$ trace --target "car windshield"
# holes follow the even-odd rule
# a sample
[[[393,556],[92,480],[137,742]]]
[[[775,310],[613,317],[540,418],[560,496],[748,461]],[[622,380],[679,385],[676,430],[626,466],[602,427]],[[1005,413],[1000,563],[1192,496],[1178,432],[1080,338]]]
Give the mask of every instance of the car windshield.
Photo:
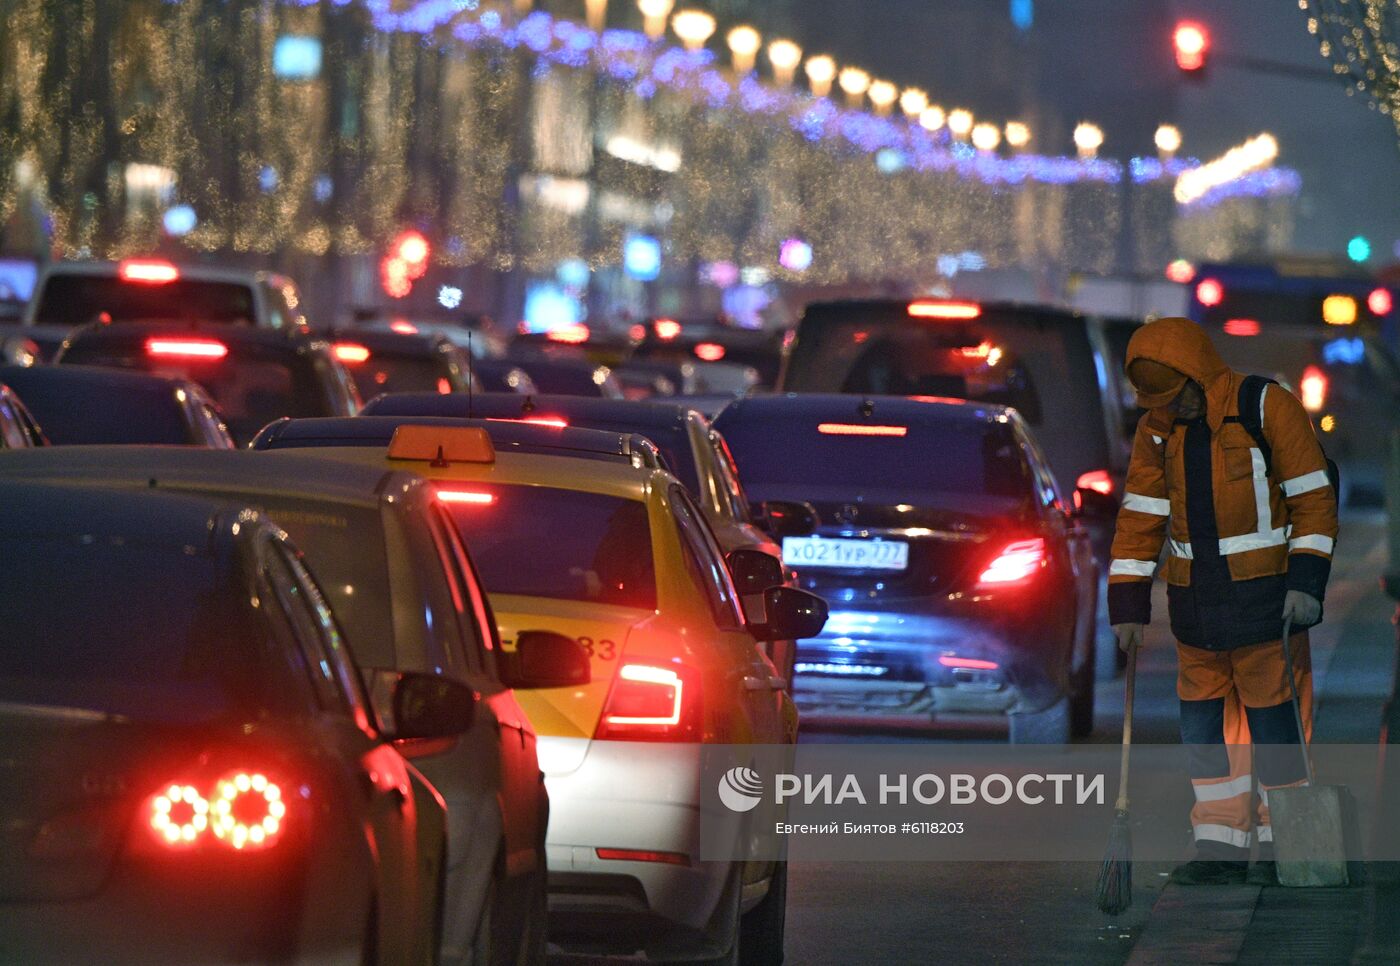
[[[940,422],[871,419],[890,435],[857,434],[873,427],[806,415],[787,414],[722,421],[720,426],[738,467],[743,487],[752,492],[835,487],[852,496],[874,489],[890,495],[907,494],[912,502],[927,494],[1023,499],[1030,490],[1028,469],[1012,428],[1007,423],[967,420]]]
[[[37,303],[35,321],[40,324],[76,325],[90,323],[105,314],[113,323],[157,319],[186,319],[204,322],[254,324],[255,316],[252,287],[246,284],[185,279],[159,284],[125,281],[115,276],[56,273],[45,281]]]
[[[185,445],[194,442],[191,429],[181,411],[175,388],[168,385],[122,385],[80,384],[75,381],[43,378],[44,370],[36,370],[34,380],[22,375],[12,380],[12,384],[53,445],[90,444],[146,444]]]
[[[469,547],[486,589],[493,594],[510,594],[609,604],[649,610],[656,607],[656,585],[647,505],[637,500],[541,486],[440,484],[439,492],[464,491],[469,496],[456,500],[443,498]]]
[[[274,352],[255,346],[228,345],[228,355],[219,359],[150,355],[141,343],[125,347],[78,341],[67,350],[63,362],[139,370],[183,378],[199,383],[219,405],[231,434],[240,445],[247,443],[263,426],[282,417],[308,417],[334,415],[317,379],[311,360],[286,351]]]
[[[77,708],[179,722],[208,720],[264,707],[267,669],[264,628],[247,605],[247,591],[207,555],[87,536],[41,537],[0,537],[0,672],[0,702]]]

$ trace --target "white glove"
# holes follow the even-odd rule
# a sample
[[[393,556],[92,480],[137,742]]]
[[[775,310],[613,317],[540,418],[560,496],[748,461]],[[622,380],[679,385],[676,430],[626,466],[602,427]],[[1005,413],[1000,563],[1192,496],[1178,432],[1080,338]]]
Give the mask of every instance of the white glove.
[[[1118,646],[1125,652],[1142,644],[1144,637],[1144,625],[1140,623],[1122,623],[1113,625],[1113,630],[1117,638]]]
[[[1321,613],[1321,602],[1316,598],[1304,592],[1296,590],[1287,590],[1283,611],[1283,620],[1291,620],[1294,629],[1300,629],[1312,626],[1319,621]]]

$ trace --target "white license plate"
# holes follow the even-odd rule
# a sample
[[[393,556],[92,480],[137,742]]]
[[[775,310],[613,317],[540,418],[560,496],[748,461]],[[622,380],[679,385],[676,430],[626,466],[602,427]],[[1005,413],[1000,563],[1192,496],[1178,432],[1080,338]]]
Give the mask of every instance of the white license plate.
[[[796,568],[828,568],[897,571],[905,570],[908,564],[909,544],[903,540],[875,540],[811,537],[788,537],[783,540],[783,562]]]

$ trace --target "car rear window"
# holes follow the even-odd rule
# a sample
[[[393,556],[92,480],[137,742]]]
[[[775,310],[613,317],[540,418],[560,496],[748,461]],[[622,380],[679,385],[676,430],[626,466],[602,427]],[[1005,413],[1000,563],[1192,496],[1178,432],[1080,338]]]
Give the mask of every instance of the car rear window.
[[[1010,424],[993,421],[916,422],[876,418],[859,424],[807,415],[754,415],[742,412],[739,418],[719,422],[746,489],[837,487],[855,495],[870,489],[914,495],[932,493],[1024,499],[1030,490],[1027,464]],[[848,435],[847,425],[856,430],[882,429],[891,435]]]
[[[142,444],[187,445],[195,442],[172,387],[165,385],[84,385],[65,380],[44,378],[41,370],[32,381],[21,376],[12,380],[13,385],[53,445],[92,444]]]
[[[361,397],[367,400],[384,393],[434,391],[446,394],[454,391],[454,383],[446,360],[434,356],[412,356],[400,353],[371,352],[370,357],[361,362],[342,358],[353,379]]]
[[[256,320],[252,286],[238,283],[182,279],[162,284],[127,282],[115,276],[58,273],[48,277],[38,297],[35,320],[39,324],[77,325],[92,322],[104,314],[114,322],[166,319],[196,320],[201,322],[254,324]]]
[[[232,436],[240,445],[248,442],[262,427],[279,418],[343,415],[332,410],[315,374],[313,361],[289,351],[231,344],[225,357],[215,360],[197,358],[153,357],[145,349],[144,340],[128,345],[99,342],[84,343],[80,339],[64,353],[63,362],[131,369],[188,379],[201,385],[220,407]]]
[[[656,584],[647,505],[641,501],[549,487],[510,485],[439,485],[439,491],[465,490],[486,503],[444,500],[469,548],[483,582],[490,594],[511,594],[616,605],[649,610],[656,607]]]
[[[1037,388],[1018,348],[992,333],[982,322],[922,321],[883,307],[876,309],[854,309],[803,320],[784,382],[785,389],[802,392],[833,392],[890,395],[924,395],[971,399],[1016,407],[1033,425],[1040,422],[1042,408]]]
[[[0,642],[0,701],[79,708],[172,721],[200,721],[265,707],[271,691],[265,629],[248,606],[247,591],[208,556],[89,537],[0,537]]]

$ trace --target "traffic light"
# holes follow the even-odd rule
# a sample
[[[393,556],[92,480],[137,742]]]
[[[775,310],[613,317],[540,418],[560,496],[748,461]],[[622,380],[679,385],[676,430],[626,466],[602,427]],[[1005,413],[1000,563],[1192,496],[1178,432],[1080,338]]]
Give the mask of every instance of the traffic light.
[[[422,278],[427,270],[431,248],[425,237],[418,231],[410,229],[400,233],[391,244],[389,252],[380,260],[380,282],[386,293],[394,298],[404,298],[411,292],[413,281]]]
[[[1210,34],[1202,24],[1192,21],[1179,21],[1173,33],[1173,45],[1176,63],[1179,69],[1188,76],[1199,79],[1203,76],[1210,47]]]

